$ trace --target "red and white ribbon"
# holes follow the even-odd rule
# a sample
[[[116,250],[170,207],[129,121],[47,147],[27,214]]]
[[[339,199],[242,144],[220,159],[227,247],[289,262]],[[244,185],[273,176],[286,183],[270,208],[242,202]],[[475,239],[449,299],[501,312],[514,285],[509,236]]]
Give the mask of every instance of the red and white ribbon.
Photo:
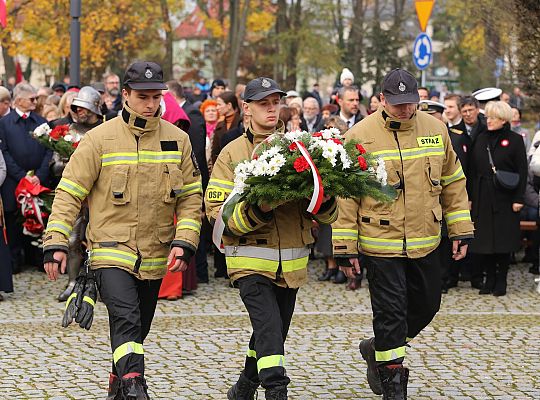
[[[321,177],[317,168],[304,144],[299,141],[294,141],[301,153],[309,164],[312,174],[314,187],[310,202],[307,209],[309,213],[315,214],[319,211],[324,195],[324,190]]]

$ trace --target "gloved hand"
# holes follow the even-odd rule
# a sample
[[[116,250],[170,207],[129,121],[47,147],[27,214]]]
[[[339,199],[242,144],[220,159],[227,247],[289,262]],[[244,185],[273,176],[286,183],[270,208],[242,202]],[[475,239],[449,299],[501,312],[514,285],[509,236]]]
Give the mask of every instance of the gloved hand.
[[[75,321],[80,324],[78,325],[82,328],[89,330],[92,324],[93,320],[94,309],[95,303],[97,299],[97,288],[94,275],[92,271],[90,271],[87,276],[85,289],[82,295],[82,303],[79,309]]]
[[[62,327],[67,328],[76,316],[81,305],[83,297],[83,292],[85,291],[86,279],[86,273],[82,271],[76,279],[76,282],[72,292],[66,302],[66,306],[65,311],[62,322]]]

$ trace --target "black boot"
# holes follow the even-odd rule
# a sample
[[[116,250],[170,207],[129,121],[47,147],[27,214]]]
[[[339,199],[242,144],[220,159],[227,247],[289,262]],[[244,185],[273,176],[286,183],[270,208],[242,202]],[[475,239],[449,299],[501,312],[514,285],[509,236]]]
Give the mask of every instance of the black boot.
[[[324,274],[323,274],[318,277],[318,281],[328,281],[336,275],[338,271],[338,267],[334,268],[327,268]]]
[[[276,387],[271,389],[267,389],[265,393],[265,399],[268,400],[287,400],[287,388],[286,386],[282,386],[280,387]]]
[[[120,389],[121,385],[121,380],[115,375],[111,373],[110,374],[109,382],[108,395],[106,399],[107,400],[121,400],[121,398],[122,394]]]
[[[333,283],[340,284],[342,284],[347,282],[347,278],[345,274],[340,270],[338,270],[334,278]]]
[[[122,392],[124,400],[150,400],[147,390],[148,388],[145,379],[140,375],[128,378],[122,378]]]
[[[495,278],[495,283],[494,288],[492,292],[494,296],[504,296],[506,293],[507,285],[507,281],[508,265],[497,265],[497,270]]]
[[[254,400],[257,389],[260,383],[252,381],[244,375],[244,372],[242,372],[239,377],[238,381],[228,390],[227,395],[227,400]]]
[[[496,278],[495,269],[495,265],[489,265],[486,269],[486,279],[483,287],[480,289],[479,294],[483,295],[486,294],[492,294],[495,286]]]
[[[381,385],[381,380],[378,371],[375,356],[374,342],[374,338],[371,338],[360,341],[359,347],[362,358],[366,361],[367,365],[367,377],[368,383],[371,389],[375,394],[380,395],[383,393]]]
[[[379,367],[379,375],[380,375],[383,393],[383,400],[407,400],[407,387],[409,372],[408,368],[400,366],[395,368]]]

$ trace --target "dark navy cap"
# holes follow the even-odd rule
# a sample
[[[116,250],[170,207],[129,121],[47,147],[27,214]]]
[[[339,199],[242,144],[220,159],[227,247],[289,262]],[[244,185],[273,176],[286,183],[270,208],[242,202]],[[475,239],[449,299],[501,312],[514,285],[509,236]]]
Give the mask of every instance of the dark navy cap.
[[[163,72],[161,67],[157,63],[144,61],[142,62],[135,62],[129,66],[125,73],[123,81],[124,86],[126,86],[134,90],[166,90],[167,88],[163,81]]]
[[[259,77],[250,81],[246,86],[243,95],[243,100],[247,102],[260,100],[272,94],[276,93],[280,94],[280,97],[283,97],[287,95],[287,93],[281,90],[276,82],[272,79],[263,77]]]
[[[382,93],[389,104],[394,105],[417,103],[420,101],[417,82],[415,78],[412,74],[405,70],[397,68],[391,71],[384,77],[382,84]]]

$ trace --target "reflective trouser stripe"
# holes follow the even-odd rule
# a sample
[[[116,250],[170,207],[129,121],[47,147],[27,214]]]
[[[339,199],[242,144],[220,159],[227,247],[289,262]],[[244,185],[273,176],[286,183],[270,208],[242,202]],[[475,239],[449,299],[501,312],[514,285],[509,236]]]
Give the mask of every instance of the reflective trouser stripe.
[[[135,342],[126,342],[115,349],[113,353],[113,358],[115,365],[123,357],[130,354],[136,354],[143,355],[144,353],[142,344]]]
[[[442,176],[441,179],[441,184],[444,186],[461,179],[464,179],[465,177],[463,170],[461,166],[458,167],[455,172],[448,176]]]
[[[470,213],[469,210],[461,210],[453,212],[446,214],[445,213],[445,218],[448,226],[459,221],[471,221]]]
[[[120,152],[116,153],[106,153],[101,156],[101,160],[102,166],[131,164],[137,164],[138,160],[138,154],[135,152]]]
[[[385,351],[375,351],[375,357],[377,362],[385,362],[395,360],[400,358],[405,357],[406,351],[406,346],[402,346],[397,348]]]
[[[197,193],[201,193],[202,195],[202,183],[200,182],[197,182],[189,184],[183,186],[180,190],[176,191],[174,191],[176,197],[182,197],[191,194]]]
[[[71,235],[72,231],[72,226],[62,221],[56,220],[50,220],[47,225],[46,231],[48,232],[55,231],[60,233],[68,237]]]
[[[259,358],[257,362],[257,368],[259,372],[263,369],[274,367],[285,367],[285,359],[283,355],[269,355],[271,356],[267,356]]]
[[[91,261],[96,261],[103,260],[101,261],[121,262],[122,264],[126,264],[132,267],[134,267],[137,260],[137,256],[131,253],[119,250],[111,249],[103,249],[100,248],[91,250],[91,255],[90,257]]]
[[[147,151],[143,150],[139,152],[138,159],[139,163],[167,163],[176,164],[182,161],[182,151]]]
[[[57,187],[57,189],[59,189],[71,194],[72,195],[82,200],[88,195],[89,191],[85,189],[85,188],[70,180],[65,178],[62,178],[59,183]]]
[[[358,232],[357,230],[349,229],[342,229],[332,228],[332,239],[335,240],[352,240],[356,241],[358,237]]]
[[[200,233],[201,228],[201,224],[199,221],[192,219],[183,218],[178,221],[177,225],[176,230],[185,229],[189,229],[195,231],[195,232]]]
[[[246,355],[248,357],[255,358],[257,357],[256,352],[255,350],[252,350],[248,348]]]
[[[140,271],[148,271],[161,269],[165,269],[167,266],[167,258],[153,258],[151,259],[145,259],[141,262]]]

